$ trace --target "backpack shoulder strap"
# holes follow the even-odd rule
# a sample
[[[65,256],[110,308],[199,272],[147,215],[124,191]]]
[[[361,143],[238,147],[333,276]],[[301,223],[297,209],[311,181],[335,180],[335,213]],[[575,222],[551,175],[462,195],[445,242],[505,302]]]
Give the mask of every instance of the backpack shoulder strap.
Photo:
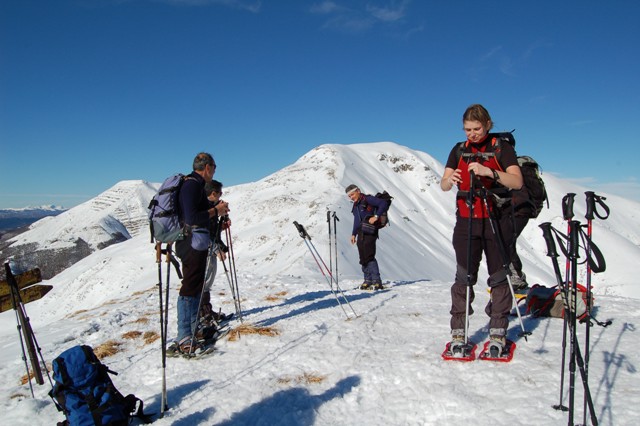
[[[461,158],[468,144],[466,141],[464,141],[458,143],[456,149],[456,164],[459,164]]]

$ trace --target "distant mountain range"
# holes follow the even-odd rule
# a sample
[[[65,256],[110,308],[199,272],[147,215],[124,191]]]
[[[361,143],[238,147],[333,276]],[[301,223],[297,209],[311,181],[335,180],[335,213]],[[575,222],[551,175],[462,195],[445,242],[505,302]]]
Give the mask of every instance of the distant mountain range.
[[[55,216],[65,211],[65,208],[56,206],[43,206],[41,207],[29,207],[21,209],[0,209],[0,235],[29,225],[44,217]]]
[[[147,210],[148,203],[157,189],[157,185],[147,183],[143,181],[122,181],[96,197],[69,210],[61,212],[54,216],[50,215],[31,224],[26,230],[15,235],[5,235],[0,243],[0,258],[5,259],[12,258],[19,269],[30,269],[36,265],[40,267],[44,279],[48,279],[95,251],[116,243],[124,241],[148,229]],[[0,277],[5,275],[2,269]]]

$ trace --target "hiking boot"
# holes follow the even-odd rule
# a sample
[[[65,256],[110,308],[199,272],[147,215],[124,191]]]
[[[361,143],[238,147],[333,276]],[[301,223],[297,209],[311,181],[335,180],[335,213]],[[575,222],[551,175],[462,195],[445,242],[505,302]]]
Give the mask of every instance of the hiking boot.
[[[192,336],[187,336],[178,343],[179,347],[179,352],[182,356],[191,357],[196,357],[202,355],[206,352],[206,346],[196,340],[192,342]]]
[[[165,352],[167,357],[175,357],[179,356],[180,352],[178,343],[174,341],[167,347]]]
[[[373,283],[371,287],[374,290],[383,290],[384,288],[383,284],[380,282],[376,282],[378,283]]]
[[[361,290],[372,290],[373,288],[373,283],[369,282],[363,282],[360,287]]]
[[[465,349],[466,345],[465,340],[464,330],[460,329],[456,329],[451,332],[452,338],[449,347],[450,352],[455,356],[464,356]]]
[[[498,358],[502,356],[506,346],[506,339],[504,335],[491,335],[489,341],[488,352],[492,358]]]

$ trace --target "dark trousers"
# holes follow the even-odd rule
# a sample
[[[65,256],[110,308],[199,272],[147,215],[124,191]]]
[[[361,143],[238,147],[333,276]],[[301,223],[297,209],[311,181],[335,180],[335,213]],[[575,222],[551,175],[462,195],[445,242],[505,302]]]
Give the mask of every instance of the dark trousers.
[[[377,233],[374,235],[364,234],[361,230],[357,237],[357,245],[359,256],[359,262],[362,266],[366,266],[369,262],[375,260],[376,254],[376,242],[378,237]]]
[[[375,235],[364,234],[361,230],[357,236],[357,245],[359,256],[359,263],[361,264],[365,283],[374,284],[382,283],[378,264],[376,258],[376,244],[378,236],[376,231]]]
[[[208,251],[206,250],[203,251],[195,250],[190,246],[190,241],[186,239],[178,242],[176,246],[176,252],[180,257],[182,264],[182,275],[183,273],[182,285],[179,291],[179,296],[196,297],[200,297],[205,279]]]
[[[470,291],[469,306],[474,298],[473,287],[477,281],[478,272],[483,253],[485,257],[489,276],[487,283],[491,289],[491,299],[484,310],[490,318],[489,327],[493,329],[502,329],[506,331],[508,324],[508,315],[512,305],[512,298],[508,285],[506,271],[504,270],[501,249],[506,249],[511,242],[513,234],[511,222],[508,217],[496,221],[498,235],[494,234],[489,219],[472,219],[472,228],[469,234],[469,218],[458,217],[455,226],[452,241],[456,256],[457,269],[454,283],[451,288],[452,305],[451,310],[451,329],[465,329],[466,290],[468,285]],[[469,314],[474,313],[470,305]],[[502,241],[507,241],[506,247]]]

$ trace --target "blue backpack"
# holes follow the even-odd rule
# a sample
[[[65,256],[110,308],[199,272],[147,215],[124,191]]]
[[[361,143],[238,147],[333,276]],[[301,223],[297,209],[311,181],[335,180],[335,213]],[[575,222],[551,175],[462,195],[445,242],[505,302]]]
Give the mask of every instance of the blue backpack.
[[[167,178],[160,187],[158,192],[152,199],[148,207],[150,211],[149,215],[151,235],[151,242],[168,243],[172,243],[183,239],[185,235],[185,228],[179,210],[179,192],[181,187],[185,180],[190,177],[177,173]]]
[[[60,411],[64,412],[66,420],[57,425],[79,426],[128,425],[131,417],[139,417],[145,424],[150,422],[149,416],[143,413],[143,402],[132,394],[125,397],[116,389],[108,373],[118,374],[109,370],[96,356],[90,346],[83,345],[73,347],[65,351],[52,361],[54,384],[53,388],[49,394]],[[138,411],[133,415],[138,401],[139,403]]]

